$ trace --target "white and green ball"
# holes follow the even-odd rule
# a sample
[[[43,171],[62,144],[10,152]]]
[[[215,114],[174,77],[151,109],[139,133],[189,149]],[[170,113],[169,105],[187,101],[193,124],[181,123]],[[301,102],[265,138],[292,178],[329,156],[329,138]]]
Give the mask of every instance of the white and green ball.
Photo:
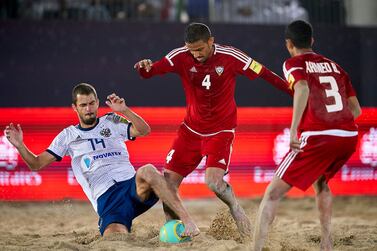
[[[159,237],[161,242],[170,243],[180,243],[189,241],[192,239],[189,237],[181,237],[181,235],[184,231],[185,228],[181,220],[171,220],[167,222],[161,227]]]

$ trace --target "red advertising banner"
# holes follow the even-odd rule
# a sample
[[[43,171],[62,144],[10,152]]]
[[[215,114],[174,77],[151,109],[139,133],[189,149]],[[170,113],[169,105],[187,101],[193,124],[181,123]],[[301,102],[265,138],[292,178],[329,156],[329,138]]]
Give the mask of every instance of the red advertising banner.
[[[3,134],[4,127],[11,122],[22,125],[26,145],[36,154],[46,150],[53,139],[62,129],[72,124],[77,124],[77,117],[71,108],[0,108],[0,200],[39,200],[86,199],[82,190],[76,181],[70,166],[70,158],[66,157],[60,162],[55,162],[50,166],[38,172],[30,171],[23,161],[14,147],[8,142]],[[229,172],[225,179],[231,183],[237,195],[241,197],[261,196],[274,174],[275,168],[289,148],[289,126],[292,112],[291,108],[238,108],[238,123]],[[363,108],[363,113],[357,121],[359,126],[359,144],[356,152],[330,183],[333,193],[340,195],[377,195],[377,108]],[[149,136],[126,143],[135,169],[150,162],[161,170],[164,165],[166,156],[185,113],[185,108],[177,108],[156,107],[152,108],[134,108],[151,126],[152,132]],[[181,196],[185,198],[200,198],[214,196],[205,185],[203,165],[205,158],[198,168],[185,179],[180,189]],[[293,188],[288,196],[304,196],[313,194],[313,189],[303,192]],[[100,108],[100,115],[110,111],[106,108]]]

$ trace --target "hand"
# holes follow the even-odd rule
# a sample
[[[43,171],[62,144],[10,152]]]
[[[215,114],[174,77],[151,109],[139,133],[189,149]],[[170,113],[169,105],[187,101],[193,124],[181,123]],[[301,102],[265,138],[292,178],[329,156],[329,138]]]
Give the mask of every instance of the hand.
[[[149,59],[144,59],[140,61],[135,64],[134,67],[136,69],[141,69],[143,68],[147,71],[145,72],[149,72],[151,69],[153,64],[151,60]]]
[[[9,142],[14,146],[17,148],[19,148],[23,143],[23,133],[20,125],[18,123],[16,128],[13,124],[14,123],[10,123],[8,127],[7,125],[4,131],[4,134]]]
[[[110,94],[112,95],[107,96],[107,100],[106,103],[113,111],[118,112],[124,112],[127,108],[124,98],[121,98],[114,93]]]
[[[292,131],[291,129],[290,134],[290,147],[292,150],[293,151],[299,153],[297,152],[302,152],[304,151],[300,148],[301,142],[298,138],[297,135],[297,131]]]

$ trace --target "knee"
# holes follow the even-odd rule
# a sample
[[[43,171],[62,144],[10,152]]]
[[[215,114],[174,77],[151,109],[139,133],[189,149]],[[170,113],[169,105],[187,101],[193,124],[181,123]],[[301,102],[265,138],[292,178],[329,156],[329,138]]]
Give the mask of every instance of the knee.
[[[271,201],[273,201],[280,200],[284,195],[285,194],[280,191],[280,190],[276,188],[271,188],[273,189],[268,189],[267,193],[266,194],[267,199]]]
[[[162,176],[161,175],[155,167],[151,164],[147,164],[138,169],[138,173],[139,177],[146,181],[146,182],[150,184],[155,180],[157,174],[158,175]]]
[[[321,178],[315,182],[314,185],[315,190],[317,194],[324,192],[330,192],[330,189],[327,182],[325,178]]]
[[[226,183],[222,180],[210,179],[207,178],[206,180],[206,184],[210,190],[217,194],[220,194],[225,190],[226,186],[226,184],[224,187],[224,183]]]

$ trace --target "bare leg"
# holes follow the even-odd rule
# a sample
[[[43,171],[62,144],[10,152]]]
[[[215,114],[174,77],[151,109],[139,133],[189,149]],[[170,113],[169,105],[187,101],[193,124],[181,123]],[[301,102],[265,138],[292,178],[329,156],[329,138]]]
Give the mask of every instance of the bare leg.
[[[185,230],[182,236],[194,236],[199,234],[200,232],[198,228],[182,204],[180,199],[175,192],[172,191],[169,186],[165,179],[157,170],[153,165],[149,164],[138,169],[136,176],[137,193],[141,200],[147,199],[151,191],[152,190],[161,200],[164,203],[180,218],[185,226]]]
[[[165,179],[168,184],[170,188],[177,196],[179,199],[178,189],[184,177],[179,174],[169,170],[165,170],[164,175]],[[170,208],[164,203],[163,204],[163,208],[165,215],[167,221],[174,219],[180,219],[180,217]]]
[[[228,206],[231,214],[235,221],[239,231],[243,237],[251,236],[251,225],[250,221],[246,215],[245,212],[236,199],[231,186],[223,180],[225,170],[219,168],[211,167],[206,168],[206,183],[211,190],[216,194],[216,196]]]
[[[314,184],[314,188],[316,192],[316,198],[317,206],[319,211],[319,215],[321,227],[321,243],[320,250],[324,251],[328,251],[332,250],[331,227],[332,202],[332,197],[331,192],[327,183],[324,177],[322,177]]]
[[[266,190],[258,211],[256,220],[255,224],[254,239],[254,251],[260,251],[264,246],[267,236],[269,226],[273,221],[275,217],[277,208],[280,200],[285,194],[287,192],[290,190],[291,186],[279,178],[275,176],[272,181],[269,185]]]

